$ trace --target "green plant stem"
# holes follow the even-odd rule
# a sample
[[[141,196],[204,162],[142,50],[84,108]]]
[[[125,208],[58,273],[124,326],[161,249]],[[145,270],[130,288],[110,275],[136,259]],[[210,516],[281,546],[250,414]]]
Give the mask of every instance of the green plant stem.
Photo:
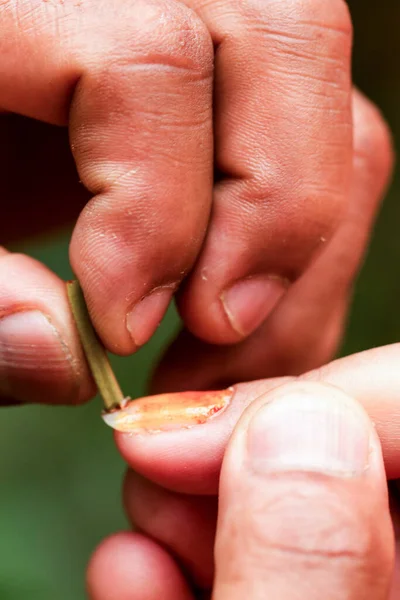
[[[67,292],[72,311],[91,372],[98,388],[100,394],[103,400],[106,412],[121,407],[125,398],[120,388],[109,361],[107,353],[103,345],[97,335],[92,325],[82,290],[78,281],[72,281],[67,283]]]

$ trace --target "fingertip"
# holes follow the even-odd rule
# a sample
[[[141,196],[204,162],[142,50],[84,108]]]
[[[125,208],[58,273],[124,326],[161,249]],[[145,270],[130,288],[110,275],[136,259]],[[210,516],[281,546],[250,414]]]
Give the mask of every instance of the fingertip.
[[[220,299],[231,328],[243,338],[247,337],[257,329],[268,317],[272,312],[285,292],[287,285],[283,285],[283,279],[276,277],[260,277],[256,278],[250,277],[237,282],[232,285],[220,295]]]
[[[128,422],[133,417],[133,426],[130,432],[114,431],[115,439],[117,447],[123,458],[132,469],[152,481],[170,490],[199,495],[217,493],[220,469],[227,443],[238,420],[246,407],[265,391],[280,385],[283,380],[271,380],[264,382],[253,382],[214,392],[174,393],[132,402],[134,413],[128,416]],[[136,427],[143,413],[147,423],[152,410],[156,410],[157,429],[150,432]],[[180,427],[172,427],[169,412],[170,402],[179,415]],[[182,422],[181,409],[185,417],[189,411],[191,423]],[[199,411],[202,413],[202,423],[192,423]],[[204,413],[208,412],[209,417],[204,419]],[[215,411],[215,405],[221,410]]]
[[[339,388],[324,382],[300,380],[285,383],[260,395],[247,409],[239,420],[229,444],[229,448],[235,448],[231,457],[230,450],[225,454],[225,460],[232,470],[227,478],[228,485],[234,485],[234,474],[243,467],[244,455],[253,450],[253,458],[257,459],[257,454],[262,460],[260,464],[269,475],[275,471],[299,471],[321,473],[334,477],[353,478],[364,477],[366,485],[379,486],[379,497],[385,496],[386,484],[386,476],[380,442],[373,423],[362,405]]]
[[[165,432],[136,434],[123,433],[116,431],[115,436],[116,445],[122,457],[131,468],[150,480],[170,490],[180,492],[201,495],[216,494],[220,467],[226,442],[233,425],[230,421],[222,422],[219,428],[217,420],[207,425],[199,425],[192,428]]]
[[[282,277],[271,275],[260,275],[243,277],[236,281],[223,283],[223,275],[221,281],[212,283],[203,281],[203,270],[197,269],[189,281],[186,289],[178,301],[178,307],[185,325],[193,335],[208,343],[221,345],[230,344],[236,344],[246,339],[260,327],[268,318],[277,306],[289,287],[289,282]]]
[[[193,600],[184,578],[173,559],[158,544],[141,534],[128,532],[120,532],[104,540],[95,551],[89,563],[87,573],[87,590],[91,600],[160,600]]]
[[[24,255],[10,253],[2,257],[0,266],[0,394],[14,398],[22,402],[33,402],[61,404],[77,404],[86,400],[94,394],[94,385],[84,357],[68,303],[64,282],[38,262]]]
[[[300,597],[308,595],[310,576],[313,586],[313,597],[319,597],[328,586],[334,597],[350,596],[367,598],[386,597],[393,561],[393,538],[387,499],[387,486],[381,450],[373,425],[362,407],[338,388],[324,384],[298,381],[284,385],[258,398],[245,412],[229,442],[221,471],[218,530],[216,545],[216,583],[215,596],[241,598],[251,581],[254,590],[275,597],[292,597],[293,591]],[[291,560],[290,574],[287,570],[288,556]]]
[[[198,494],[211,494],[216,492],[218,483],[219,470],[222,460],[224,444],[219,438],[210,436],[208,441],[200,433],[193,430],[175,431],[153,434],[129,434],[116,431],[114,435],[117,448],[123,458],[131,468],[150,480],[170,490],[183,493]]]
[[[213,576],[213,547],[215,536],[217,509],[217,496],[197,496],[173,492],[153,483],[129,469],[124,481],[124,504],[127,516],[131,523],[151,538],[159,543],[176,557],[185,568],[186,574],[195,585],[204,589],[211,589]]]

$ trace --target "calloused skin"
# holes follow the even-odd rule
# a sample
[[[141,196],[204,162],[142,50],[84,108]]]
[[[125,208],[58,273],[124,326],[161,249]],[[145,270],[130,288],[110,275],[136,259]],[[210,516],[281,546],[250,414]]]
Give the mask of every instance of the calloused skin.
[[[398,551],[399,514],[398,491],[388,502],[388,480],[400,478],[400,377],[399,373],[400,343],[344,358],[296,378],[281,378],[238,384],[230,405],[205,424],[157,433],[116,434],[116,445],[129,466],[124,487],[124,502],[127,516],[136,529],[132,532],[121,532],[104,541],[93,555],[88,571],[88,592],[92,600],[154,600],[161,596],[166,600],[193,600],[197,598],[224,600],[274,598],[281,600],[312,600],[324,597],[334,600],[397,600],[400,595],[400,566]],[[249,457],[249,432],[252,427],[262,428],[262,406],[276,415],[269,428],[261,429],[262,441],[256,469]],[[341,459],[350,457],[355,470],[340,471]]]
[[[0,6],[2,66],[0,77],[0,148],[3,200],[0,234],[2,243],[76,222],[70,248],[71,264],[83,287],[93,322],[108,349],[119,354],[131,354],[152,335],[174,293],[185,330],[169,351],[154,382],[154,390],[203,389],[261,377],[298,374],[330,360],[340,340],[354,278],[364,253],[370,230],[391,171],[392,153],[389,132],[378,110],[351,86],[352,23],[344,0],[221,0],[143,0],[39,2],[9,0]],[[3,401],[73,403],[86,401],[94,392],[67,304],[64,282],[32,258],[0,250],[0,395]]]

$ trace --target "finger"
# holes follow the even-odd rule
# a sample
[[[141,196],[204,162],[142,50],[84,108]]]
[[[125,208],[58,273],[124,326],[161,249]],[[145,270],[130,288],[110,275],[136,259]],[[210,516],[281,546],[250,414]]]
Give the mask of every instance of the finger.
[[[66,295],[65,285],[58,277],[36,261],[24,255],[12,254],[0,249],[0,404],[13,402],[78,403],[88,399],[94,392],[94,385],[88,371],[71,315]]]
[[[258,378],[301,373],[329,361],[335,352],[342,335],[354,281],[363,259],[372,227],[389,181],[393,163],[393,152],[390,134],[386,124],[376,107],[357,91],[353,94],[354,138],[353,180],[349,206],[343,223],[325,249],[304,274],[292,287],[279,307],[257,333],[241,344],[231,347],[218,347],[206,344],[184,332],[168,351],[156,373],[153,389],[155,393],[188,389],[207,389]]]
[[[190,579],[198,588],[211,589],[214,570],[213,557],[217,512],[217,497],[211,497],[182,495],[167,490],[143,478],[129,469],[125,480],[124,491],[124,503],[128,517],[134,526],[158,543],[179,560]]]
[[[169,489],[191,494],[213,494],[217,492],[220,469],[225,449],[236,423],[245,409],[261,395],[281,385],[289,378],[281,378],[236,385],[226,392],[186,393],[157,396],[134,401],[123,411],[108,415],[105,419],[108,424],[122,432],[116,434],[117,445],[123,457],[132,468],[151,480]],[[400,379],[398,367],[400,356],[400,344],[369,351],[333,362],[328,366],[309,373],[299,379],[328,383],[338,387],[362,403],[376,427],[381,440],[386,469],[388,478],[400,478],[400,452],[398,442],[400,427],[399,399],[400,395]]]
[[[338,309],[324,325],[320,340],[315,340],[314,329],[308,330],[309,337],[317,342],[317,347],[305,344],[301,353],[297,343],[297,330],[293,328],[291,339],[287,335],[286,325],[281,332],[276,328],[271,336],[270,323],[263,325],[258,331],[245,341],[234,346],[216,346],[203,342],[184,329],[179,333],[157,365],[150,381],[150,393],[155,394],[182,392],[190,389],[197,390],[222,389],[241,381],[249,381],[263,377],[274,377],[286,374],[291,376],[305,371],[299,365],[308,365],[311,369],[320,365],[322,354],[327,354],[327,359],[331,358],[339,333],[342,329],[347,309],[347,303],[338,307]],[[285,347],[289,352],[285,355],[283,351]],[[273,341],[277,342],[274,346]]]
[[[180,302],[181,313],[189,330],[206,341],[214,343],[236,342],[256,330],[286,293],[289,285],[298,279],[335,230],[347,206],[352,166],[351,61],[352,26],[346,3],[340,0],[327,3],[323,0],[274,0],[267,2],[246,1],[233,4],[227,0],[220,2],[193,1],[217,43],[215,70],[215,162],[222,179],[215,186],[213,215],[204,249]]]
[[[175,0],[161,0],[158,4],[141,1],[134,4],[122,2],[114,9],[109,3],[87,2],[84,8],[77,4],[39,5],[33,11],[30,1],[9,2],[1,7],[1,28],[5,45],[1,79],[0,104],[8,110],[65,126],[69,120],[71,145],[81,180],[95,197],[81,214],[71,242],[70,257],[73,268],[82,284],[94,324],[110,350],[123,354],[129,353],[147,340],[161,319],[177,285],[192,266],[204,236],[210,208],[212,187],[212,82],[213,48],[207,28],[193,11]]]
[[[129,470],[125,479],[124,494],[125,505],[128,516],[134,525],[168,549],[174,556],[178,557],[193,581],[199,586],[206,589],[210,587],[213,579],[213,551],[217,510],[216,497],[199,497],[178,494],[167,490],[149,481]],[[196,544],[191,543],[195,538]]]
[[[91,600],[157,600],[161,598],[165,600],[194,600],[183,577],[170,555],[156,543],[140,534],[132,533],[120,533],[109,538],[102,543],[94,554],[88,567],[87,580],[88,593]]]
[[[389,594],[394,555],[394,542],[389,510],[385,472],[378,438],[368,417],[356,402],[337,389],[319,384],[290,384],[260,398],[241,419],[228,446],[222,467],[218,524],[215,550],[216,572],[213,593],[215,600],[270,597],[285,600],[304,598],[311,600],[323,597],[329,589],[329,599],[368,600],[386,600]]]

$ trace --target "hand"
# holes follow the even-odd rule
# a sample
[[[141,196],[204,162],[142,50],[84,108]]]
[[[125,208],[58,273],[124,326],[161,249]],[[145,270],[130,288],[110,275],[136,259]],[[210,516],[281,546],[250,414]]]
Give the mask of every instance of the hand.
[[[128,355],[150,338],[174,293],[187,333],[174,347],[159,376],[158,387],[207,387],[221,377],[226,381],[301,372],[328,360],[339,341],[352,285],[392,164],[389,134],[377,110],[351,87],[351,21],[344,0],[247,1],[160,0],[39,2],[8,0],[0,6],[2,65],[0,77],[0,128],[3,194],[6,199],[0,226],[3,241],[71,221],[83,207],[72,237],[70,256],[72,265],[83,286],[94,325],[109,350]],[[0,391],[3,400],[80,402],[94,393],[70,316],[63,282],[34,260],[2,251],[0,262]],[[68,149],[68,135],[78,175]],[[176,373],[185,357],[183,376]]]
[[[400,572],[397,565],[392,578],[395,545],[389,511],[386,479],[400,477],[400,448],[398,443],[400,382],[399,372],[400,344],[345,358],[296,379],[280,379],[237,385],[231,393],[204,394],[190,399],[188,395],[144,399],[131,404],[126,414],[107,417],[108,422],[131,433],[116,433],[117,446],[131,467],[125,482],[124,499],[128,518],[139,528],[137,533],[120,533],[106,540],[95,553],[88,571],[88,586],[92,600],[130,600],[143,599],[186,600],[202,597],[222,600],[271,598],[311,600],[315,598],[381,600],[396,599],[400,591]],[[197,426],[196,419],[213,405],[221,411]],[[393,517],[397,531],[399,514],[393,503]],[[172,407],[168,414],[160,415],[160,405]]]

